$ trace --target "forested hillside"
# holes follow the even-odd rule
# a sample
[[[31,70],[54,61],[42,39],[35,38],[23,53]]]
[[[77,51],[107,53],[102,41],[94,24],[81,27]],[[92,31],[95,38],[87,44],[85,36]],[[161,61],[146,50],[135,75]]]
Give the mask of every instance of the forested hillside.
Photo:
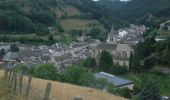
[[[0,3],[0,33],[23,33],[35,33],[39,35],[45,34],[48,33],[48,27],[53,27],[57,28],[57,31],[62,32],[65,30],[61,24],[62,20],[66,21],[68,21],[64,19],[69,19],[94,20],[94,19],[98,21],[103,25],[105,29],[109,29],[111,25],[114,25],[116,29],[117,28],[127,26],[131,23],[144,24],[150,25],[150,23],[158,24],[170,18],[170,4],[169,0],[132,0],[129,2],[121,2],[117,0],[99,0],[98,2],[94,2],[91,0],[35,0],[1,0]],[[149,15],[153,15],[153,20],[148,21],[147,19]],[[86,26],[88,26],[89,22]]]
[[[43,34],[48,33],[48,27],[52,27],[50,26],[56,27],[59,32],[63,32],[64,31],[60,24],[60,21],[64,19],[100,19],[101,15],[101,12],[97,12],[98,8],[92,0],[35,0],[1,0],[0,3],[0,32],[3,33],[7,33],[5,32],[12,33],[30,33]]]
[[[101,1],[97,2],[96,3],[101,6],[105,6],[109,10],[113,17],[121,22],[123,21],[124,22],[120,25],[122,26],[131,23],[143,23],[147,24],[150,22],[146,22],[146,20],[149,16],[150,15],[155,18],[154,21],[156,20],[156,21],[160,23],[161,22],[170,18],[170,11],[169,13],[170,7],[170,1],[168,0],[132,0],[129,2],[121,2],[117,0],[99,0]]]

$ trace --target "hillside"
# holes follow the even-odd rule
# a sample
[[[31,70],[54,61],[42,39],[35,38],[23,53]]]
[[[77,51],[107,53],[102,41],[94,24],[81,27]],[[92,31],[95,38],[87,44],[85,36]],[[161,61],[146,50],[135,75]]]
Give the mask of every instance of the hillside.
[[[51,82],[52,84],[52,89],[50,93],[50,99],[53,100],[71,100],[71,98],[75,96],[82,97],[83,97],[83,100],[123,100],[125,99],[111,94],[107,93],[94,89],[83,87],[73,85],[64,83],[57,82],[53,81],[49,81],[35,78],[33,78],[31,85],[32,91],[34,91],[34,92],[35,97],[38,93],[38,95],[43,95],[43,92],[45,89],[47,82]],[[5,91],[1,91],[4,89],[1,89],[3,87],[0,87],[0,96],[0,100],[3,96],[4,95],[9,96],[7,95],[5,95]],[[3,74],[3,73],[0,69],[0,80],[2,80]],[[25,85],[28,80],[28,77],[24,77],[24,83]],[[9,94],[9,92],[6,93]],[[34,96],[30,96],[33,97],[34,97]],[[0,86],[2,86],[1,84]],[[4,92],[3,94],[2,92]],[[33,98],[31,99],[33,100]],[[17,98],[16,100],[18,100]]]
[[[117,22],[116,24],[122,24],[119,26],[125,25],[131,23],[136,23],[140,24],[145,22],[149,15],[151,15],[157,18],[154,20],[162,20],[159,23],[162,21],[164,21],[170,18],[170,14],[169,12],[170,8],[170,4],[169,0],[132,0],[129,2],[121,2],[117,0],[99,0],[99,1],[95,3],[100,6],[106,7],[106,9],[108,9],[111,16],[113,16],[115,20],[119,20],[120,21],[119,23]],[[153,22],[152,23],[153,25]]]
[[[10,33],[17,34],[22,33],[27,34],[27,33],[31,34],[35,33],[39,35],[43,35],[49,33],[48,31],[48,27],[52,27],[56,28],[59,33],[62,33],[65,29],[66,26],[62,27],[62,21],[66,19],[74,19],[90,21],[97,20],[101,26],[106,28],[107,29],[109,29],[111,25],[114,25],[116,29],[117,28],[127,26],[132,23],[141,24],[149,24],[151,23],[146,20],[150,14],[151,15],[155,18],[152,22],[153,23],[158,23],[158,24],[170,18],[170,14],[169,12],[170,8],[170,4],[169,0],[131,0],[131,2],[121,2],[117,0],[99,0],[98,2],[94,2],[91,0],[35,0],[37,1],[31,0],[1,0],[0,3],[0,34],[5,33],[3,34]],[[74,23],[77,23],[77,20],[75,20]],[[88,28],[90,27],[86,27],[84,28]],[[76,27],[72,28],[75,29]],[[67,29],[66,32],[68,32]],[[80,22],[79,20],[78,23]]]
[[[39,35],[43,35],[48,33],[48,27],[55,27],[59,33],[64,31],[61,25],[62,20],[69,19],[84,19],[89,21],[93,21],[93,19],[99,19],[96,17],[101,17],[95,14],[92,8],[95,8],[95,3],[91,0],[83,1],[85,0],[73,0],[75,1],[69,0],[35,0],[37,1],[31,0],[7,0],[3,1],[1,0],[0,3],[0,33],[7,34],[5,33],[22,34],[31,34],[35,33]],[[76,23],[76,20],[73,22]]]

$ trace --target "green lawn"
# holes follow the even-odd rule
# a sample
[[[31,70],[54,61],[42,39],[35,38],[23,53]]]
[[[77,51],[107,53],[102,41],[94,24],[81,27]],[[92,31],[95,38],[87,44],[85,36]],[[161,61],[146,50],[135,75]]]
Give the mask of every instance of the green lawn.
[[[123,77],[130,80],[134,81],[135,85],[138,87],[140,87],[142,84],[142,82],[140,82],[146,78],[150,78],[156,81],[160,90],[161,94],[161,95],[165,96],[164,95],[170,96],[170,77],[165,75],[158,75],[150,73],[142,73],[140,74],[135,74],[129,75],[131,74],[122,75],[122,77]],[[133,76],[137,77],[138,79],[134,78]],[[141,80],[138,80],[139,78]]]

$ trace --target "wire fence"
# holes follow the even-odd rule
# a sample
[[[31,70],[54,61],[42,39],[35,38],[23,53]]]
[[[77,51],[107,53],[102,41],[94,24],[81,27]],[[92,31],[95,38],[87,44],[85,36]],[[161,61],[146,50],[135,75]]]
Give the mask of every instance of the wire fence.
[[[50,82],[49,81],[46,85],[46,87],[41,87],[45,89],[42,92],[42,88],[40,91],[38,88],[33,87],[31,83],[32,83],[32,76],[30,75],[24,75],[24,73],[22,72],[17,72],[15,67],[15,70],[13,67],[13,69],[5,67],[4,70],[4,80],[7,85],[12,92],[14,94],[18,96],[17,98],[20,100],[58,100],[55,98],[50,98],[50,94],[52,86],[52,83]],[[74,96],[74,97],[69,100],[83,100],[83,98]]]
[[[16,69],[13,69],[5,68],[4,75],[4,79],[6,83],[9,87],[10,90],[11,88],[12,93],[17,95],[19,100],[50,100],[49,97],[52,85],[52,83],[48,82],[45,89],[43,90],[45,91],[37,91],[37,89],[33,88],[31,85],[32,80],[32,76],[31,75],[27,76],[29,78],[26,81],[22,79],[27,75],[22,74],[24,73],[23,72],[17,73]]]

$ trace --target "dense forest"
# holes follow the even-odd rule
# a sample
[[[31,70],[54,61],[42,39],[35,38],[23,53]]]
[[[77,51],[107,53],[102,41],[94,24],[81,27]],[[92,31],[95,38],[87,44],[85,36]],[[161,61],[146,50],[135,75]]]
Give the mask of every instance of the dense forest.
[[[48,27],[54,26],[58,29],[59,33],[64,31],[61,26],[60,23],[60,19],[70,18],[89,19],[96,19],[102,23],[105,27],[107,29],[109,29],[111,25],[114,25],[116,29],[117,28],[123,27],[129,25],[130,23],[134,23],[138,24],[140,23],[150,25],[150,23],[155,23],[155,26],[161,22],[162,22],[170,18],[170,4],[169,0],[132,0],[129,2],[122,2],[118,0],[99,0],[98,2],[94,2],[91,0],[35,0],[37,1],[31,0],[1,0],[0,3],[0,33],[7,33],[5,32],[12,33],[36,33],[41,35],[42,34],[48,33]],[[67,11],[63,10],[63,9],[67,7],[72,6],[79,10],[80,14],[78,15],[69,16]],[[150,14],[151,15],[153,16],[153,20],[146,20]]]
[[[128,2],[122,2],[118,0],[98,0],[100,1],[96,2],[97,5],[105,7],[109,12],[114,19],[122,23],[114,23],[116,24],[114,25],[119,25],[120,24],[122,27],[123,23],[125,25],[131,23],[142,24],[140,23],[150,25],[148,24],[153,23],[158,24],[170,18],[170,11],[169,13],[170,8],[170,4],[169,0],[132,0]],[[148,21],[148,18],[150,17],[153,19]]]

